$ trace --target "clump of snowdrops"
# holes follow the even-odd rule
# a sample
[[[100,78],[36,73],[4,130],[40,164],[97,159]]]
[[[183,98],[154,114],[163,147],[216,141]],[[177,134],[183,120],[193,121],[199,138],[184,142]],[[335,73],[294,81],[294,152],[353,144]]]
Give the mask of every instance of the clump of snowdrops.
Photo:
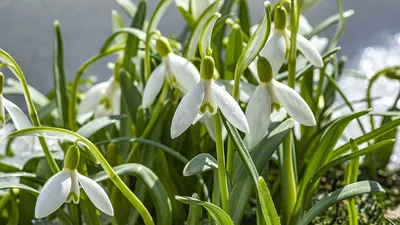
[[[349,224],[358,224],[359,207],[355,204],[358,196],[373,197],[386,191],[375,181],[378,170],[386,167],[393,148],[395,131],[400,123],[395,114],[372,113],[371,85],[380,75],[397,80],[399,68],[393,67],[380,71],[373,76],[365,98],[357,101],[368,105],[364,110],[356,111],[336,81],[347,73],[344,67],[346,60],[337,55],[341,48],[337,44],[347,20],[354,11],[343,11],[340,0],[336,1],[340,12],[312,28],[300,11],[310,6],[313,1],[285,0],[273,4],[267,1],[256,3],[265,9],[257,24],[251,22],[247,0],[175,0],[161,0],[152,15],[147,16],[147,2],[143,0],[136,4],[126,1],[116,1],[129,16],[132,22],[126,25],[117,11],[112,12],[112,33],[98,52],[78,69],[72,81],[68,81],[64,70],[63,41],[59,22],[54,22],[54,91],[46,97],[27,84],[24,73],[14,59],[5,50],[0,50],[0,66],[20,81],[5,87],[4,74],[0,73],[1,81],[0,116],[2,124],[11,119],[17,130],[2,139],[8,142],[7,155],[12,153],[13,144],[31,146],[40,145],[43,155],[29,160],[22,169],[1,162],[2,179],[11,178],[0,182],[0,188],[6,190],[0,200],[1,220],[8,224],[30,224],[34,222],[69,224],[221,224],[243,224],[302,225],[320,222],[314,219],[336,204],[346,204]],[[177,7],[187,24],[180,35],[166,36],[158,30],[158,24],[168,7]],[[116,60],[107,64],[110,76],[107,81],[94,84],[92,79],[85,78],[87,68],[98,61],[112,55],[116,56]],[[343,168],[345,175],[337,178],[329,194],[321,195],[319,184],[325,173],[339,166]],[[24,95],[28,110],[28,116],[13,103],[2,96],[16,92]],[[342,135],[348,124],[355,120],[362,131],[362,136],[354,134]],[[337,25],[335,36],[327,38],[318,36],[325,28]],[[351,113],[336,118],[332,115],[339,107],[348,107]],[[367,167],[368,180],[358,180],[359,166]],[[334,106],[339,94],[346,105]],[[361,117],[371,117],[369,126],[360,121]],[[56,150],[64,152],[63,157],[53,157]],[[375,117],[385,117],[380,125],[376,124]],[[47,98],[46,105],[38,98]],[[344,144],[337,144],[340,139],[345,139]]]

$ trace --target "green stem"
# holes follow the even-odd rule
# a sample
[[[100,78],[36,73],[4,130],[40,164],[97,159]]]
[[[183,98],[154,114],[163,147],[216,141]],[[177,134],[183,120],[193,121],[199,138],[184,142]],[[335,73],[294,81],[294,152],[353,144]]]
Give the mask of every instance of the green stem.
[[[149,137],[158,119],[160,114],[161,114],[164,107],[165,100],[166,100],[168,95],[169,89],[169,85],[167,81],[165,81],[164,84],[163,88],[161,93],[156,107],[147,126],[141,135],[140,138],[145,139]],[[137,142],[134,142],[132,149],[132,150],[129,154],[126,161],[127,163],[132,161],[136,151],[137,151],[140,146],[141,143]]]
[[[291,216],[294,209],[297,197],[297,188],[294,170],[293,158],[292,139],[292,133],[290,132],[286,138],[283,144],[283,149],[282,154],[278,157],[281,157],[281,162],[284,164],[280,166],[281,172],[281,176],[282,184],[281,182],[283,203],[282,202],[281,221],[282,225],[289,224],[290,220],[290,216]]]
[[[293,134],[290,132],[285,139],[283,146],[283,150],[281,155],[282,159],[283,165],[280,166],[281,172],[283,192],[282,191],[283,200],[283,204],[281,220],[282,224],[285,225],[290,223],[290,218],[295,207],[297,196],[297,187],[294,169],[292,142]],[[297,39],[299,16],[299,0],[291,0],[290,17],[291,30],[290,43],[289,57],[288,80],[288,86],[294,89],[295,85],[296,66],[297,52],[297,48],[296,44]]]
[[[228,140],[227,151],[227,163],[226,167],[227,173],[231,175],[232,176],[234,160],[234,145],[232,140],[230,139]]]
[[[80,81],[81,78],[85,72],[88,67],[99,60],[104,57],[115,53],[119,51],[124,50],[124,47],[118,47],[120,48],[107,49],[106,51],[102,52],[101,52],[87,60],[78,70],[76,74],[72,83],[70,100],[69,103],[69,114],[68,112],[69,120],[69,126],[72,131],[76,131],[78,128],[76,122],[76,110],[77,100],[78,88]]]
[[[222,130],[220,118],[219,113],[218,113],[213,116],[215,133],[216,145],[217,156],[218,166],[218,173],[221,196],[221,198],[222,206],[223,210],[229,214],[229,196],[228,187],[225,168],[225,161],[224,146],[222,136]]]

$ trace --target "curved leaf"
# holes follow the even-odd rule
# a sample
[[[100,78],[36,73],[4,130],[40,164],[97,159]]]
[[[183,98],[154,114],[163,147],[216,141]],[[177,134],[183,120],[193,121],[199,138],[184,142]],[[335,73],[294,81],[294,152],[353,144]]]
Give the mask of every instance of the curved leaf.
[[[186,204],[193,204],[203,206],[208,212],[218,225],[234,225],[234,223],[226,212],[217,206],[211,203],[202,201],[195,198],[190,197],[186,196],[175,196],[176,200]]]
[[[183,170],[183,175],[186,176],[190,176],[201,173],[206,171],[213,170],[218,168],[218,164],[216,159],[211,155],[207,153],[201,153],[190,160],[185,166]]]
[[[105,52],[117,36],[118,37],[120,34],[125,33],[131,35],[132,35],[140,40],[144,42],[146,39],[146,33],[143,31],[137,28],[129,27],[125,27],[120,29],[119,29],[109,36],[101,47],[100,52]]]
[[[265,221],[266,224],[276,225],[280,225],[280,221],[277,212],[275,208],[274,203],[266,183],[262,177],[259,177],[258,180],[258,189],[257,187],[258,192],[258,196],[261,206],[262,211]]]
[[[207,20],[201,32],[200,37],[199,46],[200,56],[203,58],[210,54],[207,54],[208,48],[211,48],[211,39],[213,30],[216,22],[221,16],[221,14],[217,12],[216,12]]]
[[[313,205],[313,206],[302,218],[296,225],[308,225],[312,220],[312,219],[331,206],[336,204],[341,201],[348,198],[367,193],[373,193],[377,192],[382,193],[386,193],[379,183],[372,181],[362,181],[360,182],[354,183],[346,186],[333,192],[332,192]]]
[[[135,4],[130,0],[114,0],[125,12],[131,19],[134,16],[137,10],[137,8]]]
[[[207,8],[197,22],[192,32],[185,49],[184,56],[189,60],[191,60],[195,57],[198,47],[201,33],[203,29],[203,28],[211,16],[216,12],[218,7],[219,1],[216,1]]]
[[[172,209],[170,199],[168,198],[168,194],[165,188],[156,175],[148,168],[142,165],[138,164],[131,163],[113,167],[114,170],[119,176],[128,175],[134,176],[141,180],[147,188],[154,202],[156,208],[158,225],[159,224],[167,225],[172,224]],[[103,171],[98,173],[91,176],[92,179],[97,182],[100,182],[108,179],[108,175]]]
[[[25,190],[32,194],[36,196],[37,195],[40,193],[35,189],[23,184],[10,182],[0,182],[0,190],[7,189],[16,189]]]
[[[83,126],[76,132],[86,138],[89,138],[98,131],[103,128],[109,125],[116,123],[121,117],[117,116],[106,116],[108,117],[103,117],[97,118],[89,122]]]

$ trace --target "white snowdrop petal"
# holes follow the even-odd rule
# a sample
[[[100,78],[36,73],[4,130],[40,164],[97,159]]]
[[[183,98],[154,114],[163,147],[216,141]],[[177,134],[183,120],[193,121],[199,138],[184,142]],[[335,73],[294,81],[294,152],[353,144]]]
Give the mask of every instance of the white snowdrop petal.
[[[202,81],[199,83],[184,96],[177,108],[175,112],[172,120],[171,129],[171,138],[175,138],[179,136],[186,130],[187,130],[197,117],[200,112],[200,107],[202,103],[204,96],[204,84]]]
[[[165,79],[166,68],[164,63],[161,63],[159,66],[154,69],[149,78],[147,82],[143,93],[142,104],[143,108],[147,108],[151,106],[155,100],[157,96],[161,90]]]
[[[246,137],[250,148],[252,148],[267,134],[270,121],[271,107],[271,103],[270,96],[268,90],[265,86],[260,85],[256,89],[253,94],[247,106],[245,114],[250,128],[250,133]]]
[[[206,115],[199,121],[202,122],[206,127],[207,131],[211,138],[214,142],[216,141],[214,125],[214,123],[213,119],[211,115]],[[226,139],[227,135],[227,131],[225,127],[222,123],[222,121],[221,120],[222,130],[222,136],[223,142]]]
[[[214,0],[191,0],[191,9],[192,15],[195,20],[197,20],[207,8]]]
[[[70,176],[69,171],[64,170],[54,175],[46,182],[41,191],[36,202],[35,211],[35,218],[41,218],[45,217],[49,215],[58,209],[66,200],[70,192],[71,186],[71,180]]]
[[[32,125],[30,121],[23,111],[16,105],[2,96],[2,99],[4,107],[7,111],[10,116],[13,123],[16,129],[18,130],[32,127]],[[35,139],[35,137],[29,137],[27,136],[23,139],[30,145],[34,145]]]
[[[77,122],[81,124],[82,124],[87,121],[90,117],[92,117],[96,108],[99,104],[103,96],[103,95],[109,84],[109,81],[105,82],[103,82],[95,85],[88,90],[85,97],[83,99],[80,103],[78,107],[77,116]]]
[[[241,109],[239,105],[229,93],[223,88],[214,83],[212,83],[212,88],[215,99],[218,106],[223,114],[230,123],[234,126],[240,130],[245,133],[249,133],[249,126],[246,119],[245,115]]]
[[[300,14],[299,21],[299,26],[298,30],[299,34],[303,35],[306,34],[310,33],[313,29],[311,25],[309,23],[305,16],[301,15]]]
[[[175,4],[178,6],[182,7],[185,11],[189,11],[189,6],[190,0],[175,0]]]
[[[323,61],[321,56],[317,49],[314,47],[312,43],[301,35],[298,34],[297,37],[297,47],[299,50],[310,63],[319,68],[323,66]]]
[[[328,38],[323,37],[319,37],[315,35],[316,36],[312,36],[310,39],[311,44],[317,49],[320,54],[322,54],[326,48],[329,42]]]
[[[280,32],[274,31],[274,32],[260,53],[260,55],[266,58],[270,63],[272,68],[273,74],[277,74],[282,65],[285,59],[286,53],[286,46],[285,41],[283,36]]]
[[[98,209],[107,214],[111,216],[113,216],[114,215],[114,211],[111,203],[106,193],[102,187],[94,181],[89,178],[82,175],[78,173],[77,175],[78,177],[79,182],[87,195],[92,202]]]
[[[276,95],[279,101],[283,106],[287,112],[293,119],[306,126],[315,126],[316,122],[313,114],[310,108],[303,98],[294,90],[286,85],[283,84],[277,81],[273,80],[272,83]]]
[[[176,79],[180,86],[184,89],[183,91],[187,92],[193,88],[200,80],[200,76],[199,72],[192,62],[191,62],[185,58],[184,58],[173,53],[169,53],[167,57],[167,60],[169,64],[169,68],[171,75],[175,76]]]

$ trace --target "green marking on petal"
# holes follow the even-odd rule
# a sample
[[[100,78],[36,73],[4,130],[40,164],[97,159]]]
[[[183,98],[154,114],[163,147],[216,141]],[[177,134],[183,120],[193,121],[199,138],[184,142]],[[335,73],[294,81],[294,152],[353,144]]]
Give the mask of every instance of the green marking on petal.
[[[74,192],[70,192],[66,200],[67,204],[68,203],[72,201],[76,204],[80,203],[79,202],[79,196]]]
[[[200,112],[203,114],[207,112],[208,111],[212,114],[214,113],[215,109],[210,102],[203,102],[200,108]]]

